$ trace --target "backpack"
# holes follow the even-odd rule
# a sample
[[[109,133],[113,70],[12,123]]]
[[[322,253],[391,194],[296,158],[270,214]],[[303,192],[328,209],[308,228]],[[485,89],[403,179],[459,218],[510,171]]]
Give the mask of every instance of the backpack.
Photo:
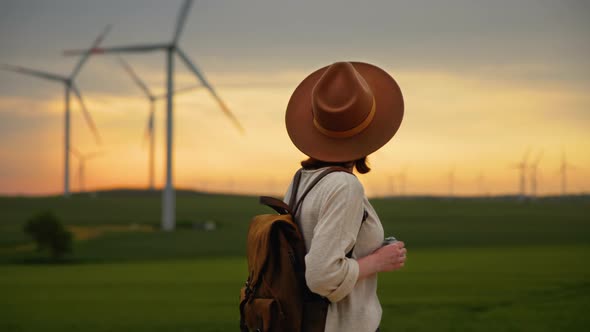
[[[301,176],[301,169],[296,173],[293,182],[290,201],[288,205],[279,199],[261,196],[259,202],[272,208],[279,214],[267,214],[255,216],[250,223],[247,236],[248,279],[240,294],[240,331],[245,332],[255,331],[266,332],[270,331],[291,332],[323,332],[324,330],[329,301],[321,296],[310,291],[305,282],[305,258],[306,250],[303,235],[297,222],[294,218],[303,200],[316,184],[329,173],[341,171],[351,173],[348,169],[340,167],[330,167],[318,175],[306,189],[298,201],[296,199]]]

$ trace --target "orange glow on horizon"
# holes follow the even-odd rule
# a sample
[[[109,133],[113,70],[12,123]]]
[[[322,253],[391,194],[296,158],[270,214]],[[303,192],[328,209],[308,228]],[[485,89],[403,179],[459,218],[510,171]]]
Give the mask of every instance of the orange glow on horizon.
[[[511,166],[520,161],[526,148],[532,148],[531,160],[542,150],[544,154],[540,162],[539,193],[544,194],[559,193],[560,187],[559,170],[562,146],[574,167],[568,175],[569,192],[589,192],[590,139],[587,124],[563,113],[584,112],[590,104],[589,94],[565,86],[533,87],[523,83],[477,79],[448,73],[390,71],[401,86],[405,98],[406,114],[399,132],[390,143],[370,157],[373,172],[361,177],[368,195],[377,196],[400,192],[400,172],[406,168],[406,194],[447,194],[449,190],[449,170],[455,169],[454,193],[458,195],[516,193],[518,174]],[[307,73],[285,72],[269,78],[281,82],[277,87],[252,84],[251,75],[223,76],[213,82],[221,82],[217,90],[246,128],[246,135],[241,136],[217,107],[205,90],[176,96],[174,120],[175,187],[220,192],[281,195],[304,156],[291,143],[284,128],[284,109],[295,85]],[[148,146],[141,147],[147,122],[148,104],[139,94],[128,97],[87,93],[83,95],[105,142],[102,147],[95,144],[76,102],[72,100],[72,145],[85,153],[102,150],[104,154],[86,164],[86,186],[90,189],[120,188],[124,187],[145,188],[148,183]],[[0,194],[37,194],[60,193],[62,189],[63,164],[63,96],[56,92],[55,97],[42,101],[16,97],[0,99],[0,112],[8,113],[23,124],[42,115],[43,122],[10,133],[10,141],[0,143]],[[162,187],[164,171],[164,102],[158,102],[156,117],[156,186]],[[71,189],[78,190],[77,159],[71,158]],[[188,86],[195,81],[180,74],[176,86]]]

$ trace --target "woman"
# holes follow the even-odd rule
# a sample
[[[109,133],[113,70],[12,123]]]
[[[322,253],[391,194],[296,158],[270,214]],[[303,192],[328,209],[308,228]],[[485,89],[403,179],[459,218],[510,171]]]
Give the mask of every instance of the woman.
[[[383,246],[384,236],[383,228],[375,211],[365,196],[363,186],[352,172],[354,168],[360,174],[368,173],[367,156],[381,147],[391,139],[399,127],[403,116],[403,100],[401,92],[395,80],[380,68],[366,63],[351,62],[338,62],[315,71],[302,81],[293,93],[286,110],[286,125],[289,136],[296,147],[310,158],[302,162],[301,178],[297,196],[328,166],[341,166],[350,172],[332,172],[318,182],[304,199],[295,216],[299,223],[304,237],[307,253],[305,257],[307,286],[314,292],[325,297],[330,301],[325,328],[325,332],[360,331],[378,331],[382,310],[376,293],[378,273],[397,270],[404,266],[406,252],[403,241]],[[290,186],[284,201],[289,202],[292,190]]]

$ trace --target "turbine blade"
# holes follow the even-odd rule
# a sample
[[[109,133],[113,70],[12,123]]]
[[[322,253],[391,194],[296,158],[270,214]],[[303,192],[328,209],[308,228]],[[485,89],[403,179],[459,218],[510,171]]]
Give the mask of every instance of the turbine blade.
[[[536,167],[540,161],[544,154],[544,152],[542,149],[537,155],[535,159],[532,164]]]
[[[88,59],[91,53],[92,53],[90,50],[94,49],[99,46],[99,45],[107,34],[108,34],[111,29],[112,25],[108,24],[105,28],[94,41],[91,46],[91,48],[84,53],[81,57],[75,68],[73,70],[70,76],[71,79],[74,79],[81,69],[84,64]]]
[[[148,116],[148,120],[142,143],[142,147],[145,147],[151,136],[154,135],[154,127],[155,105],[155,100],[153,99],[151,100],[150,101],[150,107]]]
[[[168,44],[147,44],[143,45],[120,46],[110,47],[97,47],[89,49],[83,50],[67,50],[62,53],[66,56],[72,56],[84,54],[88,52],[92,54],[117,53],[124,53],[143,52],[154,51],[168,48],[171,46]]]
[[[71,146],[69,147],[70,151],[76,158],[81,159],[82,157],[82,155],[75,147]]]
[[[145,83],[139,77],[132,68],[122,57],[118,56],[118,59],[121,65],[129,75],[135,83],[136,85],[140,87],[146,96],[151,99],[154,98],[154,97]]]
[[[202,85],[196,85],[194,86],[189,86],[181,88],[174,90],[174,94],[181,94],[193,91],[203,87]],[[167,97],[167,93],[165,93],[158,95],[154,96],[154,99],[163,99]]]
[[[148,121],[144,137],[144,145],[145,147],[145,142],[149,140],[149,139],[154,133],[154,105],[153,102],[150,111],[150,113],[148,117]]]
[[[18,66],[8,65],[2,65],[1,67],[3,70],[10,71],[31,76],[62,82],[67,81],[67,78],[59,75],[41,71],[27,68]]]
[[[71,90],[73,91],[79,102],[85,119],[92,132],[95,137],[97,143],[101,145],[101,139],[97,129],[95,125],[91,115],[88,111],[86,107],[80,92],[78,88],[73,84],[71,86]]]
[[[195,86],[189,86],[177,89],[173,92],[176,94],[181,94],[194,91],[203,87],[202,85],[197,85]]]
[[[525,165],[526,165],[526,163],[530,154],[531,150],[530,146],[526,148],[522,161],[522,164]]]
[[[242,134],[244,134],[244,129],[240,123],[216,92],[196,66],[192,63],[186,55],[180,48],[176,48],[177,51],[180,57],[188,68],[194,73],[201,82],[209,91],[227,117],[229,118]]]
[[[104,152],[102,151],[97,151],[93,153],[91,153],[85,156],[85,160],[89,160],[95,158],[104,154]]]
[[[175,45],[177,42],[184,27],[187,15],[190,10],[190,8],[192,4],[192,0],[185,0],[181,8],[177,17],[176,27],[175,32],[173,38],[173,44]]]

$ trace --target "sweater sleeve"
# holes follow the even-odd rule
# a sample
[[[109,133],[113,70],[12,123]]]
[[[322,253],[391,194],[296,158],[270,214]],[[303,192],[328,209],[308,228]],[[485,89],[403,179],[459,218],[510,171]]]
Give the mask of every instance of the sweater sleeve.
[[[305,277],[309,288],[314,292],[326,297],[332,302],[337,302],[346,297],[353,289],[357,281],[359,273],[359,267],[357,261],[346,257],[347,253],[353,249],[362,219],[363,210],[364,190],[357,178],[347,173],[335,173],[329,176],[338,176],[333,186],[327,188],[320,210],[317,224],[313,231],[313,236],[310,249],[305,257],[306,269]]]

